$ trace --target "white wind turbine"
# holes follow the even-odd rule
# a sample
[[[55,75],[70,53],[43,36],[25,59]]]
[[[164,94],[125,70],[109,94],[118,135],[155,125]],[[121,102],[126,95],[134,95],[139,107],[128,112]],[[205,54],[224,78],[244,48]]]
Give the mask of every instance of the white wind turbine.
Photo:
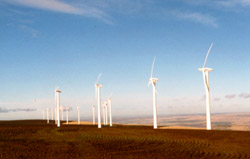
[[[157,129],[158,125],[157,127],[157,108],[156,95],[156,91],[157,93],[156,88],[156,83],[158,80],[158,78],[153,78],[153,73],[154,65],[156,57],[154,57],[154,58],[151,71],[151,75],[149,80],[148,87],[151,83],[153,87],[153,111],[154,125],[154,129]]]
[[[108,102],[104,102],[105,108],[105,125],[108,125]]]
[[[45,110],[43,110],[43,120],[45,120]]]
[[[53,108],[51,108],[51,120],[53,120]]]
[[[98,82],[102,74],[99,74],[99,75],[95,83],[95,87],[97,92],[96,91],[98,98],[98,128],[101,128],[101,102],[100,91],[100,87],[101,89],[102,85],[98,84]]]
[[[207,59],[210,52],[213,46],[213,43],[212,43],[209,48],[204,62],[203,67],[204,68],[199,68],[199,72],[200,70],[203,74],[203,77],[204,83],[206,94],[206,118],[207,130],[211,130],[211,123],[210,112],[211,114],[210,105],[210,93],[209,82],[209,78],[208,73],[212,71],[214,69],[204,67],[206,66]]]
[[[93,125],[95,125],[95,106],[92,106],[93,118]]]
[[[111,95],[108,99],[109,109],[109,113],[110,123],[111,128],[112,126],[112,100]]]
[[[57,108],[57,127],[60,127],[60,95],[61,91],[57,89],[55,89],[55,93]]]
[[[49,108],[45,109],[47,110],[47,124],[49,124]]]
[[[57,109],[56,107],[54,111],[55,113],[55,124],[57,124]]]
[[[68,115],[69,107],[67,107],[66,110],[66,124],[68,124]]]
[[[106,125],[106,110],[105,106],[106,106],[104,101],[103,106],[103,124]]]
[[[80,107],[77,107],[78,115],[78,125],[80,125]]]

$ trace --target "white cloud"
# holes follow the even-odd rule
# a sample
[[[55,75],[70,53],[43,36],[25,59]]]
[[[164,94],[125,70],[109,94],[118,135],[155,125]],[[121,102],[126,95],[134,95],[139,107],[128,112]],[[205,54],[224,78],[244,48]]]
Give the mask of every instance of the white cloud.
[[[19,28],[24,31],[30,32],[31,33],[33,38],[34,38],[38,36],[39,32],[38,30],[32,28],[25,25],[20,25]]]
[[[17,4],[29,7],[41,9],[53,11],[65,13],[76,14],[82,14],[82,11],[79,9],[68,4],[61,2],[57,0],[12,0],[11,3],[16,4]]]
[[[200,23],[205,25],[214,27],[218,27],[217,22],[216,24],[216,19],[213,17],[207,14],[203,14],[198,12],[187,12],[175,11],[170,12],[175,16],[181,19],[191,20],[192,21]]]
[[[80,8],[74,6],[63,2],[59,0],[8,0],[10,1],[4,0],[7,2],[14,5],[19,5],[27,7],[45,10],[56,12],[64,13],[69,14],[81,15],[95,18],[100,19],[107,23],[111,23],[111,22],[106,14],[100,10],[96,8],[94,8],[87,6],[86,5]]]
[[[215,4],[225,7],[230,7],[241,6],[245,7],[243,6],[249,6],[250,4],[250,0],[222,0],[220,1],[216,1]]]

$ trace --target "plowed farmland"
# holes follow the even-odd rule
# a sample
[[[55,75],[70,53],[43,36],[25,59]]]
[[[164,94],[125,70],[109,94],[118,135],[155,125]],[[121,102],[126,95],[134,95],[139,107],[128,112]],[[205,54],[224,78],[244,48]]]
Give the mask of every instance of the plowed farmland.
[[[115,125],[112,127],[106,126],[99,130],[97,126],[87,125],[63,125],[58,129],[52,121],[51,124],[46,124],[46,121],[36,120],[26,120],[24,121],[0,121],[0,158],[26,158],[24,159],[32,158],[55,159],[53,158],[63,159],[74,158],[72,159],[83,158],[97,159],[106,158],[122,159],[131,158],[131,159],[142,158],[149,159],[154,158],[183,158],[223,158],[227,159],[232,158],[250,158],[250,132],[246,131],[231,131],[213,130],[209,131],[203,130],[187,130],[159,129],[155,130],[150,126],[133,126]]]

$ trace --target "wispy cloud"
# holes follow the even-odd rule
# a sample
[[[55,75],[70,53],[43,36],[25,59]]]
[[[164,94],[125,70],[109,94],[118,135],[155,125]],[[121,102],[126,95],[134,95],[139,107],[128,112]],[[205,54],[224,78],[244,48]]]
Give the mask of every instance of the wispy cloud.
[[[0,113],[4,113],[15,112],[21,112],[22,111],[27,112],[36,111],[36,109],[30,108],[19,108],[11,109],[1,108],[0,106]]]
[[[179,11],[175,10],[170,13],[178,18],[192,21],[203,24],[204,25],[215,27],[218,27],[218,24],[216,23],[216,19],[213,17],[207,14],[203,14],[199,12],[187,12]]]
[[[8,1],[13,4],[22,5],[28,7],[47,10],[58,12],[74,14],[82,14],[82,10],[72,6],[63,2],[61,2],[57,0],[11,0],[13,1]]]
[[[50,11],[63,13],[70,14],[80,15],[85,16],[92,17],[103,20],[104,22],[108,23],[112,23],[109,19],[109,17],[102,11],[96,8],[91,7],[86,5],[79,8],[67,3],[63,2],[59,0],[8,0],[3,0],[6,2],[15,5],[19,5],[27,7]]]
[[[239,97],[244,98],[250,98],[250,94],[245,93],[241,93],[240,95],[239,93]]]
[[[250,0],[223,0],[215,2],[219,5],[226,7],[229,7],[240,6],[238,5],[243,6],[249,6],[250,4]]]
[[[222,99],[218,98],[214,98],[214,101],[220,101]]]
[[[25,15],[25,13],[21,11],[13,9],[8,8],[8,10],[14,13],[18,14]]]
[[[225,98],[230,99],[232,99],[236,97],[236,94],[229,94],[231,95],[226,95]]]
[[[28,26],[24,25],[20,25],[19,28],[24,31],[31,33],[32,37],[34,38],[38,36],[39,32],[39,31]]]

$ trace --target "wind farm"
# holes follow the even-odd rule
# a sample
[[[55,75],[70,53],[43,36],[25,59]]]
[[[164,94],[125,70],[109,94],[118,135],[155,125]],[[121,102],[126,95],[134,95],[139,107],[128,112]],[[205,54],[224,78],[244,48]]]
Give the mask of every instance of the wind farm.
[[[250,158],[250,74],[249,70],[250,58],[249,29],[250,3],[246,0],[222,0],[218,1],[200,0],[156,0],[121,0],[117,1],[109,0],[75,1],[51,0],[1,0],[0,5],[0,28],[1,32],[0,41],[0,158],[53,158],[79,158],[104,159],[109,158],[124,159],[199,158]]]

